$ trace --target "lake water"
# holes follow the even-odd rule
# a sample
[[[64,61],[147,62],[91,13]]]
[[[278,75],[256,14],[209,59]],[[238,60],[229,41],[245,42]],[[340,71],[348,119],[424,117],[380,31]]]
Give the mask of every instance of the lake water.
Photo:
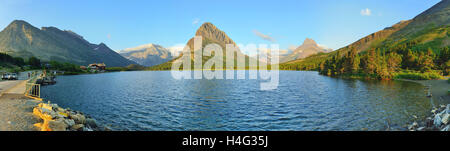
[[[138,72],[121,72],[57,77],[57,84],[43,87],[41,93],[44,98],[63,107],[81,111],[91,116],[102,124],[109,125],[115,130],[157,131],[162,130],[176,131],[185,130],[229,130],[233,131],[252,130],[269,130],[273,131],[286,130],[312,130],[316,131],[333,130],[385,130],[388,126],[399,129],[412,122],[415,116],[422,119],[429,114],[433,105],[438,103],[426,97],[422,86],[416,83],[399,81],[373,81],[333,78],[319,75],[315,72],[291,71],[280,71],[280,83],[278,89],[269,91],[261,91],[259,85],[261,81],[257,80],[179,80],[173,79],[169,71],[140,71]]]

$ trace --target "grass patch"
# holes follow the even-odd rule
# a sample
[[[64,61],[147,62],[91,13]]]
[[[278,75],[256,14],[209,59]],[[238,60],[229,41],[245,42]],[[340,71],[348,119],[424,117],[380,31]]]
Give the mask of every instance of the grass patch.
[[[396,73],[394,77],[394,79],[402,79],[419,80],[430,80],[441,79],[441,77],[440,73],[433,71],[431,72],[427,72],[423,73],[417,72],[404,72]]]

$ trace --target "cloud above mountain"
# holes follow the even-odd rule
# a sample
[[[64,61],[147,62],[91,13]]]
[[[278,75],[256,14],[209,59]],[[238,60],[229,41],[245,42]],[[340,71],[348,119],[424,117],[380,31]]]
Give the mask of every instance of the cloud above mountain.
[[[173,56],[179,56],[182,52],[186,46],[185,44],[180,44],[182,43],[178,44],[168,47],[169,51],[171,52]]]
[[[198,24],[200,21],[200,19],[199,18],[195,18],[192,23],[194,25]]]
[[[268,35],[262,33],[256,30],[253,30],[253,33],[257,36],[264,40],[272,42],[276,42],[276,39]]]
[[[361,10],[360,14],[363,16],[371,16],[372,15],[372,11],[368,8]]]

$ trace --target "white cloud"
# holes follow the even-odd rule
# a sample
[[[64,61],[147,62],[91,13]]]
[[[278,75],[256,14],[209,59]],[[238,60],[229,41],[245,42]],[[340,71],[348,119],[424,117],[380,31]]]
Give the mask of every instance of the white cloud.
[[[368,8],[361,10],[360,14],[363,16],[371,16],[372,15],[372,11]]]
[[[272,42],[276,42],[276,40],[275,39],[268,35],[266,35],[256,30],[253,30],[254,34],[259,37],[263,39],[264,40],[266,40]]]
[[[183,44],[178,44],[168,47],[168,49],[172,54],[174,56],[179,56],[185,47],[187,45]]]
[[[193,20],[192,24],[195,25],[199,23],[201,21],[199,20],[201,19],[197,18]]]
[[[293,51],[299,47],[294,45],[289,45],[288,50]]]
[[[318,44],[319,47],[323,49],[332,49],[328,47],[328,46],[320,44]]]

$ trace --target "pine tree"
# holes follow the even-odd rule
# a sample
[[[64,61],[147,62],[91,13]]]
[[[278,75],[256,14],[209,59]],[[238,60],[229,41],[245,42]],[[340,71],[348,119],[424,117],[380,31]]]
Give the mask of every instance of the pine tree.
[[[398,71],[398,70],[401,65],[402,60],[402,56],[394,52],[393,53],[389,53],[387,57],[387,66],[388,72],[393,73],[397,71]]]
[[[366,64],[365,71],[367,74],[374,74],[376,73],[377,65],[377,52],[376,54],[375,49],[370,49],[367,55],[367,60]]]
[[[352,73],[355,74],[359,72],[360,62],[360,57],[357,53],[356,56],[353,62],[352,67]]]
[[[402,67],[406,69],[412,69],[416,68],[416,57],[414,53],[413,53],[411,49],[408,50],[404,52],[406,53],[403,56],[402,63]]]
[[[428,49],[427,53],[426,54],[422,52],[420,52],[418,63],[419,70],[423,72],[427,72],[431,71],[434,67],[433,56],[434,55],[431,49]]]

